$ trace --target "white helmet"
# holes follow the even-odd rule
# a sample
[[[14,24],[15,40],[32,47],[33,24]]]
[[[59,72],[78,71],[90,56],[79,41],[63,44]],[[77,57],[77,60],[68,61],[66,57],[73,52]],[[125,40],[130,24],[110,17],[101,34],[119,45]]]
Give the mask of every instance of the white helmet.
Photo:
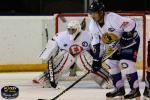
[[[76,36],[81,30],[81,26],[79,22],[80,21],[73,20],[69,22],[67,26],[68,31],[70,36],[70,40],[74,40],[74,39]]]

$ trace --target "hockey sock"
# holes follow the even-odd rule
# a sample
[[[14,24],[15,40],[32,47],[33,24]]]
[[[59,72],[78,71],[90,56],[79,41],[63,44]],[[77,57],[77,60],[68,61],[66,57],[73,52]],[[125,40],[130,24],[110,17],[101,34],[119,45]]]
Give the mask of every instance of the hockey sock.
[[[112,76],[112,79],[114,87],[119,88],[124,86],[124,83],[123,85],[124,82],[123,83],[121,72],[119,73],[110,75]]]
[[[137,72],[135,72],[133,73],[125,75],[127,76],[127,79],[129,83],[131,89],[136,88],[140,87],[139,86],[138,80],[138,76]]]

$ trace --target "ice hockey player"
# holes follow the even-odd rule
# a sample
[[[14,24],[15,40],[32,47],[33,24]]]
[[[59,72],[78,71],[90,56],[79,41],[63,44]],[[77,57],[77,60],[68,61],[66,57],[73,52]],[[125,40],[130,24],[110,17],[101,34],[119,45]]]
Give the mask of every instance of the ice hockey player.
[[[143,94],[144,96],[144,100],[150,100],[150,37],[149,35],[148,45],[148,49],[147,54],[148,52],[147,59],[148,65],[148,69],[146,73],[146,80],[145,85],[146,83],[145,89]]]
[[[98,1],[93,1],[90,6],[89,8],[89,12],[92,18],[90,23],[89,25],[89,29],[92,34],[93,38],[95,41],[95,48],[98,55],[100,51],[100,45],[105,45],[105,55],[113,53],[113,55],[108,58],[105,63],[108,65],[110,74],[111,74],[114,87],[114,91],[106,93],[106,97],[111,100],[112,100],[112,98],[118,97],[118,96],[125,99],[132,99],[134,98],[139,99],[141,95],[139,90],[139,86],[137,70],[133,67],[136,61],[138,50],[139,49],[140,37],[139,37],[135,21],[125,17],[123,17],[115,13],[111,12],[105,12],[105,7],[103,2],[102,1],[96,2]],[[125,95],[125,91],[124,82],[122,78],[121,70],[120,70],[119,66],[121,66],[126,73],[127,79],[129,83],[131,90],[128,94]],[[97,59],[96,58],[95,62],[99,60]]]
[[[76,63],[79,68],[84,72],[90,71],[92,70],[91,66],[93,62],[93,58],[90,53],[91,49],[91,35],[89,32],[81,30],[81,26],[79,22],[80,21],[72,20],[74,21],[70,21],[67,26],[67,31],[65,31],[57,33],[57,35],[52,38],[52,40],[50,39],[47,44],[46,47],[42,53],[40,57],[43,60],[48,61],[52,56],[53,58],[54,74],[56,86],[57,86],[59,80],[64,73],[68,73],[67,72],[72,64]],[[109,84],[106,86],[112,85],[108,83],[110,83],[110,80],[108,72],[105,69],[104,72],[99,71],[90,73],[89,75],[100,87],[106,83],[107,84]],[[36,79],[33,80],[34,83],[40,83],[44,86],[42,87],[51,87],[51,85],[49,81],[49,77],[47,77],[47,70],[46,71]],[[106,73],[108,74],[103,74]]]

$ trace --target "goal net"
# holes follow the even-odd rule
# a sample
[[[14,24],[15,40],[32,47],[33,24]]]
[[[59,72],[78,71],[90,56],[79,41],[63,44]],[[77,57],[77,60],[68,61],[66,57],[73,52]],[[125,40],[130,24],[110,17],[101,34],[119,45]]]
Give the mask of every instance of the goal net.
[[[139,49],[138,56],[136,64],[136,68],[142,72],[139,73],[142,73],[138,76],[141,76],[140,79],[144,80],[145,76],[146,64],[146,18],[144,14],[142,13],[117,13],[123,16],[128,17],[136,21],[137,26],[140,33],[141,34],[139,34],[141,38],[140,45]],[[68,22],[75,19],[80,21],[81,23],[85,17],[86,21],[86,30],[88,30],[88,25],[90,21],[90,18],[87,13],[69,13],[67,14],[57,14],[55,20],[56,25],[55,27],[55,31],[56,33],[61,31],[65,31],[66,30],[66,26]]]

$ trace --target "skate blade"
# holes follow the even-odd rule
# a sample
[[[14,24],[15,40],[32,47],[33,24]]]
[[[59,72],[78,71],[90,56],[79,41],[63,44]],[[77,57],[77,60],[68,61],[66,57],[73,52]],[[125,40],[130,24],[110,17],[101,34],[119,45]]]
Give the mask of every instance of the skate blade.
[[[135,97],[137,98],[129,99],[124,99],[127,100],[141,100],[140,97]]]
[[[111,97],[107,97],[106,100],[125,100],[124,97],[125,96],[118,96],[113,98]]]
[[[150,100],[150,98],[144,96],[143,99],[144,100]]]

